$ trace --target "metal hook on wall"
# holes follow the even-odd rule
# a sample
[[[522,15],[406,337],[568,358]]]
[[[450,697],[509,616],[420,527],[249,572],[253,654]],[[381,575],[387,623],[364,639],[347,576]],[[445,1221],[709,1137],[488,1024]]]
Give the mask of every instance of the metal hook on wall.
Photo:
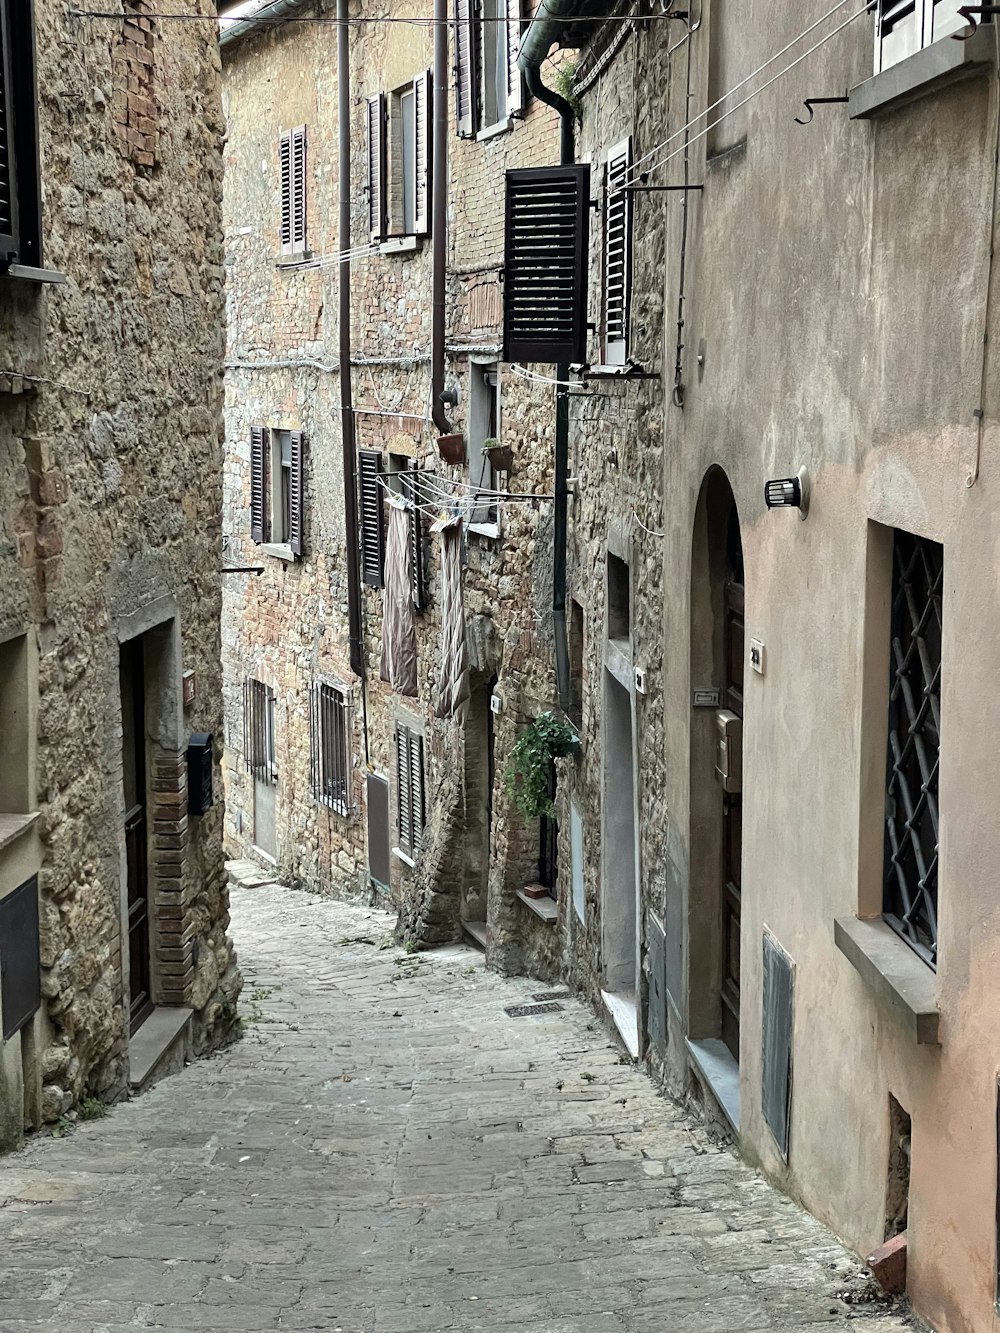
[[[967,41],[973,36],[981,19],[1000,14],[1000,4],[967,4],[959,6],[958,13],[970,24],[969,31],[951,34],[952,40]]]
[[[807,98],[803,103],[809,115],[804,119],[799,116],[794,118],[794,122],[804,126],[811,123],[814,118],[814,109],[815,105],[842,103],[847,103],[849,99],[846,94],[842,96]]]

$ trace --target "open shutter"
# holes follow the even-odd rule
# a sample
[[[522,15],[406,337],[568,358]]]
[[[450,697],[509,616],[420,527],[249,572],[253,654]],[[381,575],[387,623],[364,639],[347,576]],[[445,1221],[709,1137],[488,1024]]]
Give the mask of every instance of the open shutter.
[[[290,200],[290,244],[293,253],[301,254],[306,248],[306,128],[303,124],[290,132],[291,183]]]
[[[13,107],[13,89],[11,77],[11,40],[7,0],[0,0],[0,263],[12,262],[18,258],[19,240],[17,181],[14,140]]]
[[[386,140],[386,96],[382,92],[368,99],[367,121],[368,137],[367,149],[368,157],[369,224],[370,239],[377,242],[385,237],[387,229],[387,163]]]
[[[420,848],[425,822],[425,808],[423,762],[424,741],[422,736],[411,731],[409,735],[410,789],[412,827],[412,835],[411,840],[414,853]]]
[[[506,111],[508,117],[522,112],[524,104],[524,85],[522,76],[517,64],[522,31],[522,0],[505,0],[506,6],[507,69],[507,102]]]
[[[457,132],[460,137],[473,138],[476,132],[476,92],[478,85],[476,66],[476,47],[473,12],[474,0],[455,0],[455,71]]]
[[[383,575],[385,540],[383,492],[379,479],[383,472],[383,460],[380,452],[372,450],[358,450],[358,465],[360,496],[362,575],[363,582],[369,586],[381,588],[383,584]]]
[[[409,731],[405,728],[397,725],[396,732],[397,803],[398,849],[407,855],[412,857],[413,847],[412,836],[413,832],[409,751]]]
[[[290,431],[289,503],[289,522],[288,543],[293,554],[301,557],[304,553],[304,446],[302,431]]]
[[[280,211],[280,250],[282,255],[290,254],[292,250],[292,141],[291,132],[284,132],[279,137]]]
[[[504,361],[555,363],[582,363],[586,357],[590,174],[589,165],[508,170],[506,176],[504,311]]]
[[[632,195],[621,188],[626,182],[631,162],[631,137],[610,151],[607,162],[605,187],[604,234],[604,360],[607,365],[624,365],[627,353],[631,275],[632,215]]]
[[[432,160],[431,115],[431,99],[432,77],[429,70],[414,79],[415,145],[414,149],[415,169],[415,190],[414,231],[416,235],[428,236],[431,229],[431,182]]]
[[[250,471],[250,496],[251,536],[254,543],[261,544],[264,540],[265,518],[265,427],[254,425],[251,429]]]

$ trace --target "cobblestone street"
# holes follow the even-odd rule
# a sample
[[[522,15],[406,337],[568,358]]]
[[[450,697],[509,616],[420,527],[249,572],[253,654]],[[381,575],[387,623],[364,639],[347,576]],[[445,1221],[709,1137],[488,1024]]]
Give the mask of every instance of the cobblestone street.
[[[488,974],[471,949],[407,956],[390,943],[392,917],[273,887],[234,889],[233,930],[245,979],[245,1040],[57,1140],[39,1137],[4,1163],[0,1180],[0,1328],[5,1333],[110,1333],[128,1328],[365,1333],[506,1329],[527,1333],[707,1333],[824,1328],[889,1333],[910,1327],[903,1317],[837,1298],[864,1290],[862,1272],[831,1235],[716,1144],[626,1062],[589,1011],[570,999],[556,1012],[512,1018],[504,1007],[536,999],[542,985]]]

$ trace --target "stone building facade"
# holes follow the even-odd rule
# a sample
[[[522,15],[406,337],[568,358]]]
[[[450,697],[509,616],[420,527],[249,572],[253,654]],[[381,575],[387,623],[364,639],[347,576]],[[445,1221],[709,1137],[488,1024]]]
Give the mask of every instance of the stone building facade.
[[[78,19],[46,0],[5,3],[5,185],[17,208],[4,210],[0,305],[4,357],[0,374],[0,936],[0,1145],[16,1144],[24,1127],[55,1121],[88,1095],[110,1101],[182,1058],[225,1041],[233,1029],[239,977],[229,940],[219,775],[222,705],[219,640],[222,381],[221,112],[217,36],[212,22],[164,25],[143,2],[128,6],[122,20]],[[187,750],[192,732],[213,736],[215,804],[189,815]]]

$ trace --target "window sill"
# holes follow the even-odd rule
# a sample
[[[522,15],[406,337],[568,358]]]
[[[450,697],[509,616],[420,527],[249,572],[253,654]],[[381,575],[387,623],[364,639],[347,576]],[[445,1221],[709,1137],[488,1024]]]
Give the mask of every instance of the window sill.
[[[501,536],[499,523],[470,523],[468,527],[469,532],[487,539],[494,540],[498,540]]]
[[[293,563],[297,558],[291,549],[289,545],[278,543],[263,543],[258,548],[263,554],[271,556],[287,563]]]
[[[545,923],[549,925],[555,924],[558,918],[558,904],[548,896],[536,899],[531,897],[523,890],[516,890],[515,895],[520,901]]]
[[[46,284],[65,285],[68,281],[65,275],[57,271],[13,263],[0,271],[0,276],[38,284]]]
[[[484,142],[512,129],[514,124],[513,118],[506,118],[495,123],[479,131],[476,136],[477,142]]]
[[[903,1020],[904,1025],[917,1044],[939,1045],[939,1012],[937,1004],[935,974],[881,918],[864,919],[845,917],[834,920],[834,935],[836,944],[878,999]]]
[[[392,855],[410,868],[415,868],[416,864],[415,860],[398,848],[392,848]]]
[[[379,243],[378,252],[383,255],[414,253],[420,250],[422,246],[422,238],[414,235],[389,239]]]
[[[849,91],[848,113],[852,120],[872,118],[876,115],[894,110],[921,97],[936,92],[950,84],[979,73],[994,62],[996,54],[996,41],[992,26],[980,24],[969,41],[953,40],[949,35],[870,78]]]
[[[295,269],[312,264],[312,252],[307,250],[291,254],[283,255],[278,258],[275,263],[275,267],[280,270],[286,270]]]
[[[39,818],[39,811],[23,814],[0,813],[0,851],[14,842],[31,828]]]

